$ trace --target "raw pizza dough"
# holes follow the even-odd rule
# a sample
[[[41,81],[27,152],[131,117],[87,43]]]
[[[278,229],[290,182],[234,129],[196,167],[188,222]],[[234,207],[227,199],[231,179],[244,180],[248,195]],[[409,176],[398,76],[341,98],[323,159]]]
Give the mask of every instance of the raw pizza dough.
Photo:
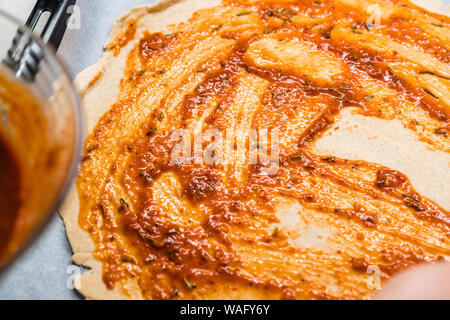
[[[442,189],[450,180],[450,155],[444,152],[432,150],[425,144],[419,141],[396,120],[391,121],[351,114],[351,110],[344,110],[333,125],[341,130],[330,130],[315,144],[314,149],[317,154],[331,154],[344,158],[376,162],[404,173],[410,178],[414,187],[422,194],[435,201],[446,210],[450,210],[450,188]],[[84,120],[85,136],[92,131],[99,119],[116,100],[120,81],[122,77],[126,59],[129,52],[134,46],[143,30],[154,32],[166,32],[169,25],[188,20],[194,12],[200,9],[217,5],[221,2],[217,0],[165,0],[154,5],[137,7],[115,22],[107,43],[113,41],[124,29],[130,19],[138,20],[137,36],[121,49],[120,53],[116,58],[111,50],[106,51],[101,59],[94,65],[81,72],[75,79],[75,83],[80,93],[84,93],[82,101]],[[102,279],[102,263],[93,257],[94,244],[87,232],[81,229],[78,223],[79,199],[74,186],[60,210],[66,227],[68,236],[74,253],[73,262],[90,269],[75,280],[76,289],[88,299],[143,299],[137,282],[131,280],[123,287],[117,286],[112,290],[107,289]],[[417,4],[435,11],[440,10],[448,14],[449,8],[443,11],[438,0],[414,0]],[[405,150],[414,149],[417,159],[413,159],[403,156]],[[284,223],[295,226],[298,222],[296,217],[291,217]],[[308,244],[321,245],[306,237],[298,241]],[[392,148],[386,147],[386,144],[394,145],[398,154],[392,155]],[[432,180],[428,179],[431,172],[438,179]],[[98,79],[92,88],[87,89],[97,77]],[[419,158],[427,160],[417,162]]]

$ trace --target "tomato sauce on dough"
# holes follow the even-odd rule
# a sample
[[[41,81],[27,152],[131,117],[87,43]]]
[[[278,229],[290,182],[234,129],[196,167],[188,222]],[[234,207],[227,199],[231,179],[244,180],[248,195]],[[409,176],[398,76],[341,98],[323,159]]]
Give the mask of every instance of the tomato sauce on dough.
[[[91,235],[96,247],[94,256],[103,263],[103,281],[109,289],[134,281],[145,299],[240,298],[289,299],[357,299],[370,297],[376,290],[367,286],[368,271],[378,270],[382,283],[400,270],[419,263],[446,260],[450,252],[450,214],[436,203],[419,194],[401,172],[372,163],[314,154],[310,146],[327,131],[344,108],[352,107],[365,116],[399,120],[433,148],[447,152],[450,108],[444,88],[448,91],[448,18],[426,12],[406,2],[394,1],[334,1],[226,1],[218,7],[200,10],[187,22],[171,27],[171,33],[135,32],[133,48],[128,54],[117,101],[100,120],[87,140],[78,182],[80,205],[79,225]],[[179,129],[188,130],[192,142],[196,132],[233,129],[237,134],[228,149],[237,150],[238,142],[246,146],[243,158],[248,160],[248,130],[278,130],[280,141],[278,171],[273,174],[265,174],[271,165],[263,162],[219,162],[213,154],[211,163],[196,162],[193,146],[185,163],[174,161],[173,151],[180,143]],[[369,3],[381,5],[381,20],[370,24]],[[318,239],[327,243],[326,247],[305,244],[305,231],[313,232]],[[282,221],[294,221],[301,226],[301,233]],[[131,40],[128,27],[126,44]]]

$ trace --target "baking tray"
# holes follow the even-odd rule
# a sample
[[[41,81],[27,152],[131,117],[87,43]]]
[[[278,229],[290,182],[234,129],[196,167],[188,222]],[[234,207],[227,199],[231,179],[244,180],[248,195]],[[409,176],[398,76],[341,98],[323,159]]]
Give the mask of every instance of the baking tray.
[[[33,244],[5,272],[0,275],[0,299],[79,299],[82,297],[73,289],[72,282],[73,276],[81,270],[71,262],[72,252],[65,233],[65,229],[60,216],[56,214]],[[87,67],[95,63],[102,55],[103,47],[114,21],[122,15],[134,7],[145,4],[153,4],[158,0],[77,0],[74,14],[79,14],[78,20],[73,20],[65,34],[58,51],[58,55],[66,62],[72,77]],[[33,0],[14,0],[4,4],[0,4],[0,8],[9,12],[24,22],[34,6]]]

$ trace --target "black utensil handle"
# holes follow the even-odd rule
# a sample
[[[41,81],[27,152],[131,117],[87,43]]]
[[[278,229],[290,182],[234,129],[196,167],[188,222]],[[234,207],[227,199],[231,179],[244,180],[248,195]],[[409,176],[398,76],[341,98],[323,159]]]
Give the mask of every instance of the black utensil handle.
[[[50,15],[42,32],[41,37],[44,43],[51,44],[56,50],[59,46],[66,30],[68,19],[70,18],[69,7],[75,4],[76,0],[38,0],[26,23],[29,28],[33,30],[44,12],[49,12]]]
[[[57,51],[67,27],[68,20],[71,15],[69,7],[75,4],[77,0],[38,0],[26,23],[29,28],[34,30],[44,12],[49,12],[50,14],[40,35],[44,43],[51,44]],[[23,28],[19,28],[3,61],[11,69],[15,72],[17,77],[21,77],[27,81],[34,81],[35,77],[39,70],[39,65],[44,56],[44,52],[34,39],[24,32]]]

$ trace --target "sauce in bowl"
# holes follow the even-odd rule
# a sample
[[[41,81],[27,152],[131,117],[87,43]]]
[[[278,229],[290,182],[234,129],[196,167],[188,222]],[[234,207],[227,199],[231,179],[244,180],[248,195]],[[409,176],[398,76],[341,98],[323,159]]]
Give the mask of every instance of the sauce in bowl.
[[[13,149],[4,137],[0,136],[0,265],[5,257],[6,259],[8,246],[14,231],[14,227],[17,220],[20,209],[22,203],[21,190],[22,183],[20,167]]]

